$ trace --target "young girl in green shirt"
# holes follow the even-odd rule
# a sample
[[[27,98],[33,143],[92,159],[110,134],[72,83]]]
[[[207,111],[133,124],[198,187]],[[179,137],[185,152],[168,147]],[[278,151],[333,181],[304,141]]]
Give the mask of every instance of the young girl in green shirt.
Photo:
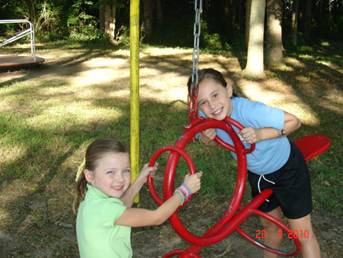
[[[154,174],[156,167],[148,167],[146,163],[136,181],[130,186],[130,162],[129,155],[124,146],[116,140],[112,139],[100,139],[93,142],[89,145],[86,151],[84,163],[80,165],[76,180],[77,195],[74,204],[74,210],[77,214],[76,228],[77,238],[81,258],[126,258],[133,257],[130,238],[131,227],[137,227],[155,225],[160,225],[170,217],[189,195],[195,193],[200,189],[200,184],[201,172],[191,175],[186,175],[183,183],[180,187],[176,189],[174,195],[155,210],[150,210],[139,208],[131,208],[135,196],[146,182],[149,174]]]

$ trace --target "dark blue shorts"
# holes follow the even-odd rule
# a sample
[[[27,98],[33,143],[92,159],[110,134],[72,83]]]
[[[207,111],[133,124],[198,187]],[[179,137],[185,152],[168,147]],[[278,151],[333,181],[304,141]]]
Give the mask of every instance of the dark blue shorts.
[[[261,176],[248,171],[248,178],[251,188],[253,197],[259,194],[258,186],[259,184],[261,192],[263,189],[270,188],[274,190],[273,194],[268,199],[269,201],[264,202],[258,209],[264,212],[269,212],[280,206],[281,209],[286,217],[290,219],[302,218],[312,212],[312,198],[309,171],[303,156],[298,148],[291,142],[291,152],[288,161],[278,170],[272,173],[264,175],[264,179],[259,177]],[[274,182],[274,184],[268,181]]]

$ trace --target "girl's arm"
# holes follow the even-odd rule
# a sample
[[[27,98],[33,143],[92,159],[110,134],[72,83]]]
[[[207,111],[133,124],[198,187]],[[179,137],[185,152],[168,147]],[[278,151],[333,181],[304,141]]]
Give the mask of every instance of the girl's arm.
[[[285,111],[284,110],[285,116],[285,118],[283,132],[284,135],[288,135],[292,133],[298,129],[300,128],[301,124],[300,120],[295,116],[294,115],[289,113]]]
[[[273,128],[262,128],[258,129],[252,128],[245,128],[240,131],[241,136],[242,136],[247,143],[256,143],[256,142],[268,139],[276,138],[284,135],[288,135],[298,129],[301,125],[301,123],[299,119],[295,116],[289,113],[284,111],[285,115],[284,116],[284,126],[282,130],[277,129]]]
[[[176,210],[182,203],[181,197],[175,194],[171,197],[155,210],[150,210],[138,208],[127,208],[121,216],[115,222],[115,224],[125,226],[136,227],[156,225],[159,225],[166,221]],[[186,175],[184,182],[191,191],[191,193],[197,192],[200,188],[200,180],[202,173],[201,172],[191,175]]]
[[[148,175],[155,172],[157,168],[156,166],[154,167],[148,167],[148,164],[145,164],[139,175],[136,180],[127,190],[121,198],[121,199],[126,207],[132,207],[134,198],[139,192],[144,184],[146,183]]]

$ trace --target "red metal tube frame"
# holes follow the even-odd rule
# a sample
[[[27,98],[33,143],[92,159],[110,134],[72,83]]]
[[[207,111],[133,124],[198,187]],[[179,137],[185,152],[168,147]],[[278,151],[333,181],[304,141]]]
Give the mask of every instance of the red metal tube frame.
[[[243,145],[230,125],[224,121],[220,121],[212,119],[200,119],[195,125],[188,127],[182,137],[175,143],[175,148],[183,150],[187,144],[191,141],[197,133],[210,128],[218,128],[227,132],[233,140],[236,149],[238,168],[238,177],[234,191],[234,195],[228,208],[221,220],[212,227],[218,228],[225,224],[234,214],[238,209],[243,196],[246,178],[246,161],[245,150]],[[176,232],[187,241],[193,244],[203,246],[211,245],[220,241],[226,237],[226,235],[221,236],[219,239],[217,235],[212,235],[207,237],[194,235],[185,228],[180,219],[177,212],[170,217],[171,223]],[[166,200],[171,197],[174,191],[174,180],[176,168],[180,155],[177,151],[170,153],[165,171],[165,175],[163,189],[163,200]],[[152,178],[149,176],[149,182],[153,182]],[[154,162],[149,162],[150,165],[154,165]],[[149,183],[149,188],[152,188],[151,183]]]
[[[253,214],[264,217],[282,229],[289,233],[290,231],[283,223],[273,217],[256,209],[272,194],[272,189],[267,189],[263,191],[250,202],[243,209],[238,212],[243,196],[247,173],[246,155],[254,150],[255,144],[246,149],[233,129],[231,125],[235,126],[241,130],[243,126],[228,116],[224,121],[220,121],[212,119],[206,119],[200,118],[194,119],[190,126],[186,128],[185,132],[179,140],[178,139],[174,146],[168,146],[156,152],[152,157],[149,163],[150,167],[154,165],[158,157],[165,151],[170,151],[166,168],[163,186],[163,201],[158,195],[155,190],[153,178],[149,176],[148,181],[149,188],[155,202],[160,205],[164,201],[171,197],[174,191],[174,178],[178,161],[181,155],[185,160],[191,173],[195,173],[196,169],[191,159],[184,150],[187,144],[194,139],[195,135],[204,130],[211,128],[218,128],[227,132],[233,141],[233,146],[224,142],[217,137],[215,140],[225,148],[236,153],[237,157],[237,179],[233,194],[228,208],[221,219],[202,236],[197,236],[188,231],[181,222],[177,211],[170,217],[170,221],[175,231],[184,239],[194,245],[184,250],[175,250],[163,256],[164,258],[180,255],[179,257],[201,257],[197,255],[202,247],[214,244],[224,239],[235,230],[255,245],[271,252],[284,256],[291,256],[300,253],[301,247],[300,241],[296,238],[293,239],[297,249],[293,252],[288,253],[268,247],[252,238],[239,227],[247,218]]]
[[[163,148],[154,153],[149,162],[149,166],[154,166],[154,165],[158,158],[161,154],[168,151],[173,152],[175,152],[181,155],[185,160],[187,165],[190,172],[190,174],[194,174],[196,172],[196,168],[194,164],[187,153],[181,149],[176,148],[172,146],[168,146]],[[161,205],[164,201],[160,198],[155,189],[153,177],[149,176],[148,179],[148,184],[149,190],[156,204]],[[192,196],[191,194],[185,201],[182,207],[184,207],[190,200]]]

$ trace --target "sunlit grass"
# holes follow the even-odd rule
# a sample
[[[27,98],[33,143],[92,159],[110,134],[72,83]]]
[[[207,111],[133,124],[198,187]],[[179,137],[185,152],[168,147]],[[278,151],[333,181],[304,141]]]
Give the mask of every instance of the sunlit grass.
[[[0,139],[0,157],[4,157],[0,160],[0,166],[2,166],[7,162],[14,162],[20,159],[25,156],[27,151],[27,147],[23,144],[21,145],[18,143],[11,142],[9,138],[5,136]]]
[[[50,130],[55,130],[58,128],[62,128],[65,130],[72,130],[76,126],[86,126],[91,123],[104,123],[108,122],[115,121],[121,116],[121,111],[114,108],[95,108],[91,105],[86,103],[75,103],[70,105],[66,106],[62,104],[51,107],[47,109],[39,115],[32,118],[27,119],[26,122],[27,126],[34,129],[39,129],[50,128]]]

